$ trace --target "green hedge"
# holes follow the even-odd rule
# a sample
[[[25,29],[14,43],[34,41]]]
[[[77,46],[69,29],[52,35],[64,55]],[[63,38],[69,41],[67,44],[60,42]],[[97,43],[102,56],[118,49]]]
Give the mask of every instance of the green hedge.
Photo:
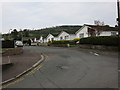
[[[52,44],[67,44],[71,42],[68,40],[60,40],[58,41],[53,41]]]
[[[113,46],[118,46],[118,37],[116,36],[100,36],[98,37],[89,37],[80,39],[80,44],[87,44],[96,45],[100,45]]]
[[[60,40],[58,41],[54,41],[50,43],[55,45],[56,44],[69,44],[74,45],[75,43],[75,41],[69,40]]]

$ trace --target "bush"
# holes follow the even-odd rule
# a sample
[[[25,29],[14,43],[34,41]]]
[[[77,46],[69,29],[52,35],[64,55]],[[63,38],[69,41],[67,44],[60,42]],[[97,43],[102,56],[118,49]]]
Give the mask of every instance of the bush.
[[[74,41],[76,42],[80,40],[80,38],[75,38]]]
[[[113,46],[117,46],[118,44],[118,37],[116,36],[100,36],[96,37],[89,37],[80,39],[80,44],[87,44],[96,45],[100,45]]]
[[[2,41],[2,48],[14,48],[15,46],[15,44],[13,40],[4,40],[6,41]]]
[[[50,41],[46,44],[49,46],[53,43]]]
[[[61,40],[57,41],[53,41],[52,44],[69,44],[71,42],[68,40]]]

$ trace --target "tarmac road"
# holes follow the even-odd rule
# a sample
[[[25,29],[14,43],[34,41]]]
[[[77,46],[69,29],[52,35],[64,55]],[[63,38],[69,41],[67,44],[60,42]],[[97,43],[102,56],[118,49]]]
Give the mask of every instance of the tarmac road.
[[[25,79],[15,84],[8,86],[8,88],[118,88],[118,58],[117,56],[105,55],[101,55],[99,54],[81,50],[77,50],[68,48],[50,47],[25,47],[26,49],[35,50],[39,52],[40,51],[44,52],[48,57],[46,60],[46,61],[42,67],[32,75],[28,75]]]

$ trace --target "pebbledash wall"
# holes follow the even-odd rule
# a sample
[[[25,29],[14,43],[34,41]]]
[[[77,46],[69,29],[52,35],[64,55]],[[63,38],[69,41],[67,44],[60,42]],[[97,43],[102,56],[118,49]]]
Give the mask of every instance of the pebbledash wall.
[[[23,53],[23,48],[22,47],[19,47],[15,48],[11,48],[6,51],[7,52],[2,53],[2,56],[9,56],[14,55],[18,55]]]

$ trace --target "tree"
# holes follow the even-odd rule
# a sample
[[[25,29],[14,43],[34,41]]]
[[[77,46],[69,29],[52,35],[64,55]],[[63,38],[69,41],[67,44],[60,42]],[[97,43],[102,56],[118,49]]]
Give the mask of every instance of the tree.
[[[18,33],[17,29],[14,29],[11,33],[14,40],[17,40],[18,38]]]
[[[104,21],[94,20],[94,24],[100,26],[104,26]]]
[[[24,29],[23,34],[24,32],[23,36],[24,34],[24,37],[29,37],[29,30],[28,29]]]

